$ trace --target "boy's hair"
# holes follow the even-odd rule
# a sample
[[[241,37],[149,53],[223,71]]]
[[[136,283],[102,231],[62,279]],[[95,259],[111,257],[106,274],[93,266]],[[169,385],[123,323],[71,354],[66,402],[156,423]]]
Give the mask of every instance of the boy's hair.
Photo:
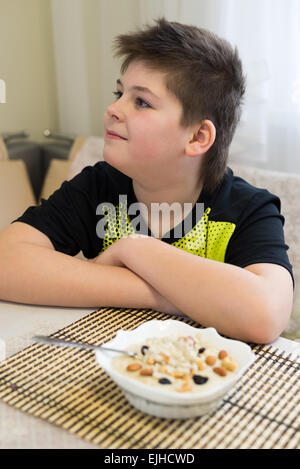
[[[165,18],[156,20],[156,25],[146,27],[133,33],[118,35],[114,42],[115,56],[124,58],[121,67],[121,73],[124,73],[132,61],[141,61],[154,70],[158,70],[166,73],[166,88],[176,96],[183,108],[181,125],[186,127],[207,119],[212,121],[216,128],[216,140],[203,159],[202,171],[204,188],[210,192],[214,191],[223,178],[226,169],[229,147],[240,117],[242,100],[245,90],[245,81],[237,49],[233,49],[227,41],[204,29],[175,22],[168,22]]]

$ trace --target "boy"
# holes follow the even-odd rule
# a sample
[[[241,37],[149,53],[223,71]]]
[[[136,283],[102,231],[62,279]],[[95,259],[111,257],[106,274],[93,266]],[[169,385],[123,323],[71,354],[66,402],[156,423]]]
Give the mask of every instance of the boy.
[[[152,26],[132,34],[118,36],[116,43],[116,54],[124,58],[121,78],[117,80],[116,99],[108,108],[104,118],[105,148],[104,161],[85,169],[71,181],[66,183],[39,207],[32,207],[0,235],[0,299],[18,302],[68,306],[105,306],[150,308],[175,314],[184,314],[206,327],[213,326],[221,333],[238,339],[260,343],[272,342],[284,329],[291,313],[293,294],[292,269],[287,256],[279,199],[265,190],[255,188],[233,174],[226,166],[229,146],[239,119],[241,103],[245,88],[241,65],[238,55],[227,42],[204,30],[160,19]],[[81,250],[92,262],[72,257]],[[137,223],[132,208],[141,207]],[[163,204],[164,209],[157,214],[157,204]],[[178,210],[168,210],[174,203]]]

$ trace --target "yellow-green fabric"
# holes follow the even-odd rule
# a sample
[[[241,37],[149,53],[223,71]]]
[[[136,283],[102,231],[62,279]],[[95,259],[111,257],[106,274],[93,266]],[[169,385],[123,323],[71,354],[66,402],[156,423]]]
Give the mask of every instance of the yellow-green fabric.
[[[209,221],[209,215],[212,209],[208,207],[203,216],[188,233],[178,240],[172,243],[173,246],[196,255],[218,261],[224,262],[227,245],[235,229],[236,225],[228,222],[214,221]],[[104,213],[107,221],[107,233],[104,238],[103,242],[103,246],[99,254],[105,250],[116,241],[122,237],[125,237],[131,234],[135,234],[135,230],[130,222],[130,218],[127,216],[126,224],[120,220],[120,214],[124,213],[124,207],[120,206],[115,207],[115,211],[113,214],[107,205],[107,209]]]
[[[224,263],[227,246],[232,235],[235,229],[236,225],[228,222],[214,221],[209,221],[209,213],[211,212],[211,208],[207,208],[204,215],[192,229],[189,233],[176,242],[171,244],[183,250],[199,256],[222,262]]]

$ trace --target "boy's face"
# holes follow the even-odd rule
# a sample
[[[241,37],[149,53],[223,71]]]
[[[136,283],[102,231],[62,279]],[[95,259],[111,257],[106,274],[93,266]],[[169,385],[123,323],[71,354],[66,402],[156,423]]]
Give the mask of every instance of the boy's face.
[[[162,72],[150,70],[141,62],[132,62],[121,79],[117,81],[116,94],[117,99],[108,107],[104,117],[104,128],[105,144],[103,153],[105,161],[125,174],[141,183],[150,183],[153,189],[168,181],[175,182],[180,176],[180,169],[185,151],[185,146],[193,136],[192,130],[183,128],[180,124],[182,113],[182,107],[180,103],[167,89],[164,82],[164,76]]]

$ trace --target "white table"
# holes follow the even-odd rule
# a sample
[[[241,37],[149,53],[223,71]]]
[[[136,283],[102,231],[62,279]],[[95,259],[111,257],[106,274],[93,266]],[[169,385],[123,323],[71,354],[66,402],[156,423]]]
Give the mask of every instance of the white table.
[[[0,301],[0,359],[11,356],[34,342],[31,338],[35,335],[48,335],[61,329],[94,311],[96,308],[69,308],[45,307],[12,303]],[[66,449],[77,448],[96,449],[94,445],[85,442],[55,426],[10,407],[0,401],[0,449],[7,448],[15,449],[24,448],[33,448]],[[300,354],[300,343],[279,337],[272,345],[285,351]]]

